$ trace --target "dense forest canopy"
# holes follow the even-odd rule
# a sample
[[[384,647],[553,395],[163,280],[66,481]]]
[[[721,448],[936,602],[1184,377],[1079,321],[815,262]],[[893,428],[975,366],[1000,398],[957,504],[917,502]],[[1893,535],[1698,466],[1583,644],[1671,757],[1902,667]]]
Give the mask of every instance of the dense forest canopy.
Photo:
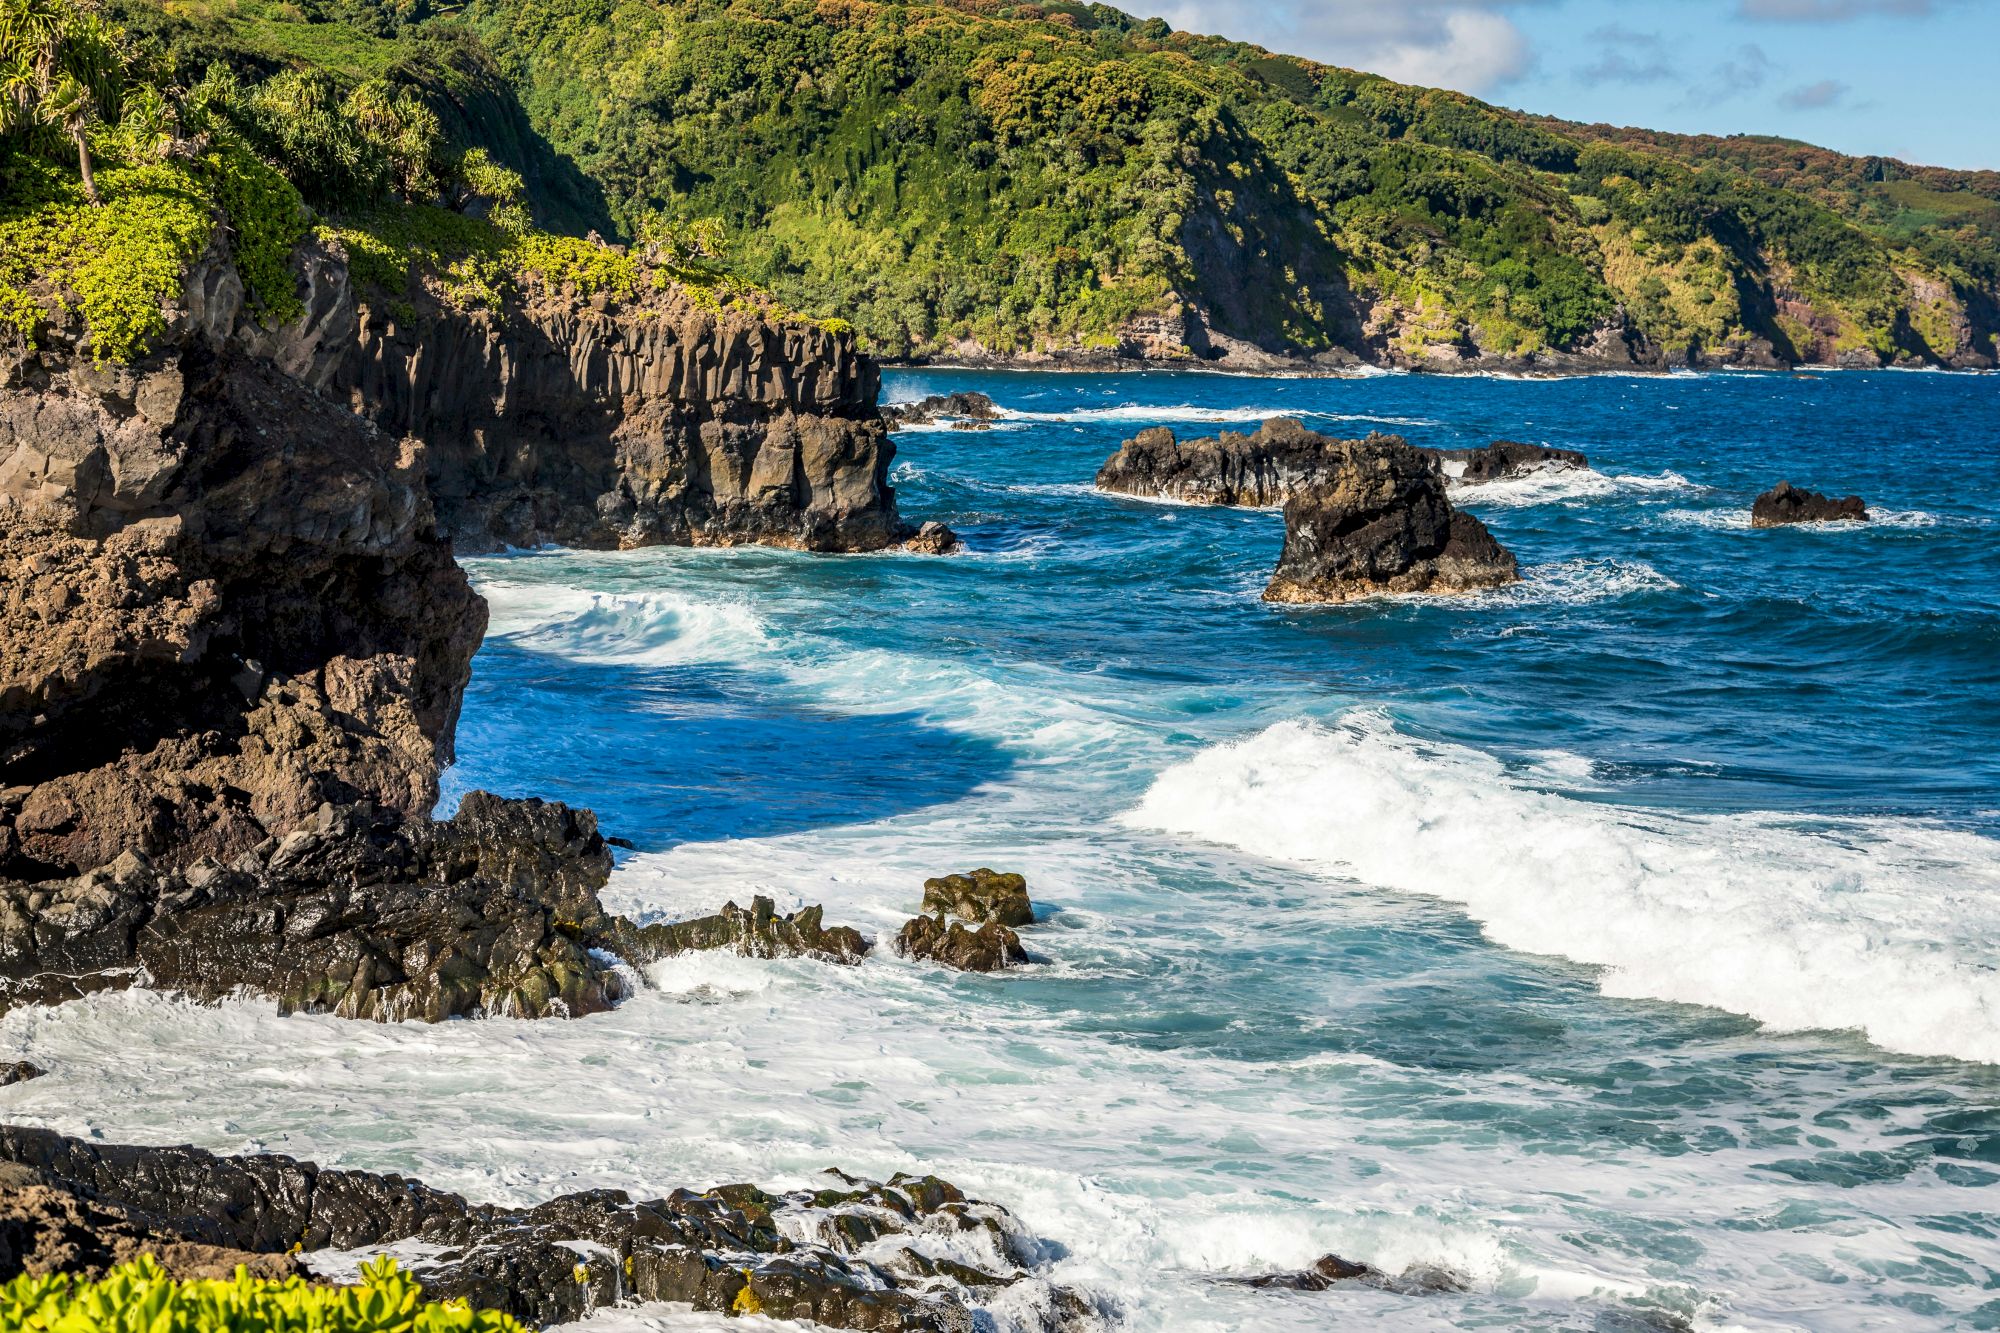
[[[1558,122],[1139,20],[1102,4],[873,3],[868,0],[342,0],[110,0],[160,86],[214,101],[230,136],[327,216],[400,205],[395,244],[409,248],[411,206],[456,212],[496,190],[519,209],[513,225],[652,241],[720,228],[733,276],[812,316],[851,319],[883,354],[1110,348],[1199,310],[1209,328],[1274,352],[1308,355],[1336,348],[1418,361],[1432,348],[1515,356],[1585,346],[1611,329],[1638,334],[1671,359],[1727,360],[1758,342],[1785,359],[1977,360],[1992,353],[2000,284],[2000,177],[1847,157],[1780,140],[1695,138]]]

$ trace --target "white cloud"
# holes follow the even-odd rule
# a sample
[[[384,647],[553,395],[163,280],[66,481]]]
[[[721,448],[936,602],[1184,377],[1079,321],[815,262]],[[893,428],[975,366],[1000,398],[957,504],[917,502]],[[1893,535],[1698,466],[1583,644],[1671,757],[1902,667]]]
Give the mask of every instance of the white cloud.
[[[1273,50],[1378,73],[1400,81],[1484,94],[1525,74],[1532,64],[1532,53],[1524,33],[1503,11],[1527,0],[1261,0],[1173,0],[1159,14],[1176,28],[1257,43]]]

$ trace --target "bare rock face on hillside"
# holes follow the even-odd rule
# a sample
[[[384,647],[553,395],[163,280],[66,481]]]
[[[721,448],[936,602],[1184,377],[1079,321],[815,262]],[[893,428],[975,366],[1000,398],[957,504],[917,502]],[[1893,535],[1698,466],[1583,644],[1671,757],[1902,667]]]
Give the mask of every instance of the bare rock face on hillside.
[[[1342,602],[1386,593],[1460,594],[1501,586],[1518,580],[1516,561],[1474,516],[1453,509],[1435,460],[1399,441],[1380,437],[1339,443],[1326,480],[1293,496],[1285,505],[1285,541],[1278,565],[1263,595],[1267,601],[1294,603]]]

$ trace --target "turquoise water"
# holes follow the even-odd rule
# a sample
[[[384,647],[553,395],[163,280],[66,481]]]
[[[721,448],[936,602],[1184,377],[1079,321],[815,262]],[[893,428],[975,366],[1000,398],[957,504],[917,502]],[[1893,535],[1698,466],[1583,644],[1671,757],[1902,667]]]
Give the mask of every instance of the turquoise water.
[[[2000,1327],[2000,420],[2000,378],[1881,373],[1519,381],[1395,376],[1338,380],[892,372],[886,397],[979,388],[1008,410],[992,432],[905,431],[893,475],[905,515],[951,522],[965,555],[817,557],[768,550],[533,553],[468,562],[496,613],[467,701],[451,783],[585,803],[631,841],[608,895],[623,911],[671,916],[765,891],[885,938],[915,909],[923,877],[982,864],[1024,871],[1045,919],[1027,937],[1042,965],[1002,977],[964,977],[878,955],[858,969],[698,957],[657,965],[651,993],[583,1022],[376,1028],[123,996],[5,1020],[13,1044],[80,1073],[25,1086],[22,1116],[124,1136],[283,1148],[353,1165],[410,1170],[482,1197],[537,1198],[559,1189],[802,1177],[822,1166],[934,1170],[1011,1207],[1059,1248],[1051,1277],[1089,1289],[1129,1327],[1150,1329],[1727,1327],[1833,1329]],[[1384,428],[1438,446],[1518,438],[1587,451],[1595,470],[1461,492],[1523,564],[1525,584],[1481,599],[1278,609],[1257,600],[1282,541],[1281,516],[1102,497],[1088,483],[1118,442],[1149,423],[1198,434],[1287,413],[1340,435]],[[1212,1278],[1302,1265],[1330,1250],[1389,1269],[1442,1264],[1470,1281],[1461,1296],[1246,1291]],[[1868,500],[1880,521],[1836,530],[1749,530],[1749,499],[1779,479]]]

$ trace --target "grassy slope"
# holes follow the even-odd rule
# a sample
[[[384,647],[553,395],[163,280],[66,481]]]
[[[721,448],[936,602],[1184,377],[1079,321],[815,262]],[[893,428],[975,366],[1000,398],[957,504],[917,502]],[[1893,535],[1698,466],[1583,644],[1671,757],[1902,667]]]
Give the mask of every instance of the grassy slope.
[[[1510,353],[1573,345],[1620,305],[1664,348],[1714,355],[1762,336],[1792,356],[1867,348],[1888,356],[1945,357],[1974,349],[1965,307],[1992,303],[1991,236],[1945,245],[1921,206],[1879,214],[1765,184],[1740,164],[1529,119],[1475,101],[1138,23],[1102,6],[887,5],[842,0],[474,0],[469,17],[518,89],[536,127],[602,185],[616,217],[721,215],[733,228],[745,273],[806,310],[849,315],[886,352],[929,352],[967,335],[999,349],[1104,343],[1129,316],[1165,309],[1173,292],[1197,299],[1226,331],[1286,351],[1366,343],[1411,353],[1436,340]]]

